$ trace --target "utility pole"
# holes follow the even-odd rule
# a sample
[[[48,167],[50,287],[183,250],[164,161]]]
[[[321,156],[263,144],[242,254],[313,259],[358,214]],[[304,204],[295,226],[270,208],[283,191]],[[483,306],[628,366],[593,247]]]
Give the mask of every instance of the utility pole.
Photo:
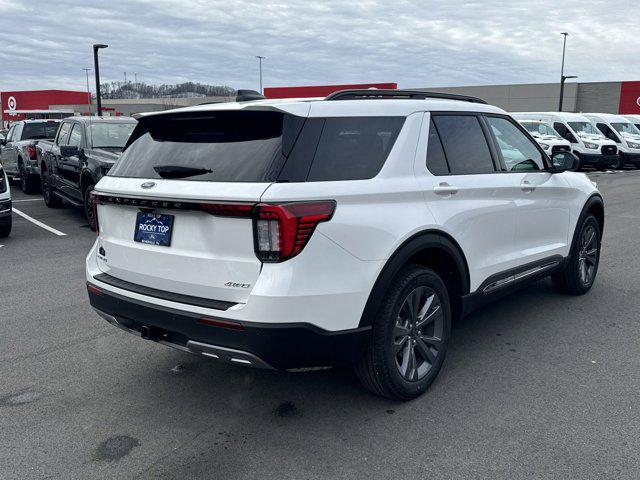
[[[566,48],[566,44],[568,32],[561,32],[561,35],[563,35],[563,41],[562,62],[561,66],[560,89],[559,104],[558,111],[562,112],[563,108],[564,86],[566,80],[572,78],[577,78],[577,76],[565,76],[564,73],[565,56]]]
[[[265,59],[266,59],[266,57],[257,55],[257,56],[254,57],[259,59],[259,78],[260,90],[260,94],[263,94],[263,90],[262,73],[262,60]]]
[[[105,44],[94,44],[93,46],[94,62],[94,66],[96,86],[97,110],[97,115],[100,116],[102,115],[101,97],[100,86],[99,65],[98,58],[98,50],[103,49],[109,46]]]
[[[91,106],[91,97],[89,83],[89,71],[92,69],[88,68],[84,68],[81,70],[84,70],[86,75],[86,85],[88,98],[89,110],[89,114],[91,110],[90,104]]]
[[[127,73],[125,70],[124,75],[124,82],[126,85],[127,81]]]

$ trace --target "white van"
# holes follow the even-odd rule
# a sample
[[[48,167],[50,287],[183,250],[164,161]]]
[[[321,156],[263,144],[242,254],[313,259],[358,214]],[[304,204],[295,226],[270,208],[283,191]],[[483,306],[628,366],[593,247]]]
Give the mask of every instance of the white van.
[[[571,143],[560,136],[560,135],[550,124],[543,121],[535,120],[517,120],[531,135],[547,154],[551,155],[554,153],[561,151],[571,151]]]
[[[580,158],[580,168],[587,166],[598,168],[620,168],[621,161],[616,143],[608,139],[593,125],[589,119],[580,114],[565,112],[519,112],[511,115],[518,120],[536,120],[548,123],[564,138],[570,142],[573,153]]]
[[[585,113],[584,116],[588,118],[607,138],[616,142],[618,147],[622,165],[628,164],[636,167],[640,166],[640,130],[636,127],[632,121],[620,115],[601,113]]]
[[[640,115],[624,115],[625,118],[633,122],[637,129],[638,128],[640,131]]]

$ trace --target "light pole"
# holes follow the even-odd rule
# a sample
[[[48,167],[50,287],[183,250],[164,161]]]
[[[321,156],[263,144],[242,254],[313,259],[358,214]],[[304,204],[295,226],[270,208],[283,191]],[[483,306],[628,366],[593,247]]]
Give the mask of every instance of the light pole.
[[[577,76],[565,76],[564,73],[565,56],[566,48],[566,44],[568,32],[561,32],[561,35],[563,35],[563,46],[562,57],[560,85],[560,89],[559,104],[558,111],[562,112],[563,108],[564,86],[565,80],[573,78],[577,78]]]
[[[257,55],[259,56],[256,56],[254,57],[259,59],[259,77],[260,89],[260,93],[263,94],[263,90],[262,73],[262,60],[265,59],[266,59],[266,57]]]
[[[88,104],[91,105],[91,99],[89,83],[89,71],[92,69],[88,68],[84,68],[81,70],[84,70],[86,75],[86,83],[88,99]],[[90,106],[89,108],[89,114],[90,112]]]
[[[94,63],[95,77],[96,87],[97,109],[97,115],[100,116],[102,115],[101,97],[100,86],[99,65],[98,58],[98,50],[103,49],[109,46],[105,44],[94,44],[93,47]]]

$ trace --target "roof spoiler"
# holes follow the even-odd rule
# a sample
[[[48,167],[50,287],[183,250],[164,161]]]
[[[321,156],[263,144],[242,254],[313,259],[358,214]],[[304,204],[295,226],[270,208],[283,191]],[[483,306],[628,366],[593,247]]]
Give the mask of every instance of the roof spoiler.
[[[435,92],[431,92],[412,90],[374,89],[355,89],[351,90],[343,90],[335,92],[327,96],[325,100],[329,101],[338,100],[363,100],[386,99],[441,99],[463,101],[482,104],[487,104],[487,102],[479,98],[465,95]]]

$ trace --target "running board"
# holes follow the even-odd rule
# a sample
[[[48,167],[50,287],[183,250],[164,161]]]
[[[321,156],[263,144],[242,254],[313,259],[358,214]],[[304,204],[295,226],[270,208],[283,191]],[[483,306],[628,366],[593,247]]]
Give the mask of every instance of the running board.
[[[77,207],[83,207],[84,205],[83,203],[63,193],[56,190],[55,189],[52,193],[63,200],[68,202],[72,204]]]
[[[485,286],[482,291],[485,294],[487,294],[510,285],[514,283],[532,276],[552,269],[560,265],[560,260],[555,260],[548,263],[543,264],[513,275],[511,275],[493,282]]]

